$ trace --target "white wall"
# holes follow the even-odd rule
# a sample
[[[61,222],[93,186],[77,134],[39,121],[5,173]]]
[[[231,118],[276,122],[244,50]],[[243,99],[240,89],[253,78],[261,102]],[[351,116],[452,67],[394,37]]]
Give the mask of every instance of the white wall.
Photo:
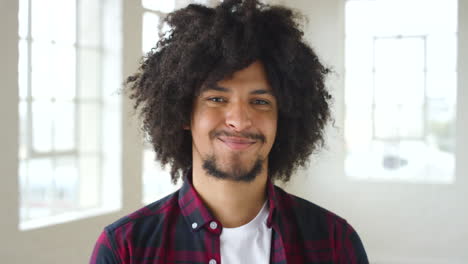
[[[285,187],[290,191],[327,208],[347,219],[358,231],[365,244],[370,260],[375,263],[468,263],[468,138],[468,90],[468,0],[459,0],[459,60],[457,140],[457,151],[456,184],[450,185],[358,182],[347,179],[344,174],[343,124],[344,114],[344,0],[290,0],[282,2],[308,15],[309,23],[305,30],[306,37],[326,63],[337,72],[330,82],[332,91],[335,97],[335,113],[337,129],[330,129],[328,146],[327,150],[314,157],[309,169],[302,171]]]

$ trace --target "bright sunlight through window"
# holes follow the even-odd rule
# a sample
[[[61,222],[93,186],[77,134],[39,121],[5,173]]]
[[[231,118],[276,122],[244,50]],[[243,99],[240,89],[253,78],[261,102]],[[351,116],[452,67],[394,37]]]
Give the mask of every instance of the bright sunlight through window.
[[[457,0],[377,0],[373,1],[349,0],[346,4],[346,77],[345,100],[346,108],[345,131],[347,152],[345,166],[347,176],[356,179],[363,179],[377,181],[393,181],[427,183],[454,183],[455,152],[456,90],[457,67],[456,63],[457,37]]]
[[[119,164],[120,140],[120,98],[115,93],[121,86],[121,80],[119,55],[120,43],[118,22],[119,18],[111,4],[93,0],[20,0],[19,21],[19,88],[20,144],[19,149],[20,229],[27,229],[77,219],[86,214],[97,214],[119,207],[120,169],[114,164]]]

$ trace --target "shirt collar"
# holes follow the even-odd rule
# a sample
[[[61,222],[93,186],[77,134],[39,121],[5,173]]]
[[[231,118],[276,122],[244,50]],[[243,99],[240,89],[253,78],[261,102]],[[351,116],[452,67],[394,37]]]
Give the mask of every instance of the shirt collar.
[[[189,170],[184,177],[184,182],[179,192],[179,197],[178,202],[182,213],[190,225],[193,231],[198,231],[203,227],[207,227],[214,221],[218,226],[222,226],[213,216],[205,205],[193,186],[192,181],[192,170]],[[267,224],[268,228],[271,228],[273,223],[275,211],[277,207],[277,199],[274,186],[269,177],[267,183],[267,195],[269,210],[269,214],[267,220]],[[221,228],[213,230],[212,228],[205,228],[211,232],[219,234],[221,233]]]
[[[192,170],[189,170],[184,177],[184,182],[179,192],[179,199],[178,201],[181,211],[185,218],[187,220],[193,231],[197,231],[204,227],[208,225],[215,220],[214,218],[205,205],[194,188],[192,184]],[[206,228],[211,231],[213,229]]]

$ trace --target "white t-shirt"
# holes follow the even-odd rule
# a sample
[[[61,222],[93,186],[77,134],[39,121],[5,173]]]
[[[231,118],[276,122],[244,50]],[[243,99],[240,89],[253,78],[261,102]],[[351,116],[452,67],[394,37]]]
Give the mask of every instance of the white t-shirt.
[[[265,202],[262,208],[255,218],[248,223],[242,226],[234,228],[223,228],[220,238],[221,256],[221,263],[226,264],[265,263],[270,263],[270,255],[272,231],[266,224],[269,212],[268,209],[267,202]]]

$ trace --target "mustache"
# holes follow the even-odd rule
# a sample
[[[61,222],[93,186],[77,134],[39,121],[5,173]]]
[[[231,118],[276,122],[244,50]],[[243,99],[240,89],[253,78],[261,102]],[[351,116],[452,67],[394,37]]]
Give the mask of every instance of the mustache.
[[[244,132],[238,133],[234,133],[223,130],[220,130],[216,131],[211,131],[209,134],[209,135],[211,139],[221,136],[234,137],[238,137],[247,138],[249,139],[261,141],[263,143],[265,143],[266,139],[266,138],[263,134]]]

